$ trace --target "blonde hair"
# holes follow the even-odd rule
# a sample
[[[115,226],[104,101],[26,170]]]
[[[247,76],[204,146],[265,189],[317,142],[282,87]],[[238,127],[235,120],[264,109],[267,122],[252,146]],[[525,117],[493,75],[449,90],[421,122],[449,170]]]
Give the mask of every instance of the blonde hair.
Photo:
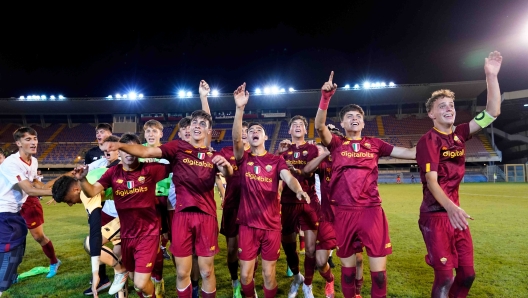
[[[429,113],[432,109],[435,101],[441,98],[445,97],[450,98],[454,101],[455,99],[455,93],[450,90],[446,89],[439,89],[441,90],[434,91],[431,96],[431,98],[429,98],[425,104],[427,113]]]
[[[159,121],[152,119],[150,120],[149,120],[144,124],[143,129],[145,130],[150,127],[156,128],[160,130],[161,131],[163,130],[163,126]]]

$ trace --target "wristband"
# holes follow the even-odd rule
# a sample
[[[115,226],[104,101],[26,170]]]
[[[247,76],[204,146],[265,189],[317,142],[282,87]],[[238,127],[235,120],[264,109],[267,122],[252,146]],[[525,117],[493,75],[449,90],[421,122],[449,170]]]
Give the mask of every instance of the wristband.
[[[99,270],[100,260],[100,256],[93,256],[91,257],[92,273],[98,272]]]
[[[323,110],[327,110],[332,96],[335,92],[335,89],[331,91],[322,91],[321,100],[320,99],[319,109]]]
[[[491,124],[491,123],[497,118],[492,116],[485,110],[484,110],[478,114],[474,117],[475,122],[482,128],[484,128]]]

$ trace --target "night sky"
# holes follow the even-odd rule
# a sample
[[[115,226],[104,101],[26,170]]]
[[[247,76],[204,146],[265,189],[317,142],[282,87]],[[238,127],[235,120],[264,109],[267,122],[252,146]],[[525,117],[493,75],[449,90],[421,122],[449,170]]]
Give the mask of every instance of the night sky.
[[[250,91],[273,83],[285,88],[306,89],[320,88],[331,70],[335,71],[335,82],[341,86],[369,81],[393,81],[398,84],[443,82],[484,79],[483,62],[488,53],[496,49],[502,53],[504,60],[499,79],[503,92],[528,88],[528,1],[349,1],[347,5],[325,1],[315,4],[274,4],[270,2],[249,2],[242,7],[224,3],[206,4],[187,2],[188,7],[173,8],[178,2],[150,7],[134,7],[132,12],[95,7],[92,13],[63,13],[52,19],[47,11],[40,22],[20,22],[1,28],[0,67],[0,98],[28,95],[103,96],[135,90],[146,95],[174,95],[180,88],[197,92],[198,80],[203,79],[221,92],[232,92],[240,83],[247,81]]]

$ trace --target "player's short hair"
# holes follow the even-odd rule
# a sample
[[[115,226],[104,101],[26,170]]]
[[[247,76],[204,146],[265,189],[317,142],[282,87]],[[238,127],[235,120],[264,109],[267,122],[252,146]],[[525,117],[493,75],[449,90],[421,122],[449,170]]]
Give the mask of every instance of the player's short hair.
[[[103,129],[109,131],[111,133],[113,132],[112,125],[108,123],[99,123],[96,127],[96,131],[100,129]]]
[[[264,127],[261,123],[255,122],[250,122],[249,124],[248,122],[247,128],[248,126],[248,131],[251,127],[256,126],[258,126],[262,128],[264,132],[265,136],[266,135],[266,131]]]
[[[434,91],[431,96],[426,102],[425,104],[426,108],[426,112],[429,113],[432,109],[435,101],[441,98],[445,97],[450,98],[454,101],[455,99],[455,93],[448,89],[439,89],[441,90]]]
[[[105,142],[119,142],[120,138],[116,136],[112,135],[111,135],[107,137],[103,140],[103,144]]]
[[[120,143],[124,143],[126,144],[132,142],[139,144],[141,144],[140,140],[138,136],[132,133],[126,133],[121,136],[122,137],[118,140]]]
[[[292,123],[297,120],[302,120],[306,129],[308,129],[308,124],[307,120],[304,116],[298,115],[296,115],[291,118],[288,123],[288,127],[291,127]]]
[[[195,119],[200,117],[204,119],[208,122],[209,122],[209,128],[212,128],[212,125],[213,123],[211,115],[203,110],[195,110],[191,115],[191,122]]]
[[[146,121],[143,127],[144,131],[145,130],[150,127],[155,128],[156,128],[162,131],[163,129],[163,125],[158,121],[153,119]]]
[[[54,183],[52,187],[52,196],[54,200],[58,203],[60,203],[64,201],[64,199],[70,190],[73,184],[77,182],[78,181],[74,178],[70,176],[64,175],[57,179]]]
[[[14,131],[13,136],[13,137],[15,141],[19,141],[26,133],[33,136],[37,136],[37,133],[33,128],[29,127],[21,127]]]
[[[365,115],[364,111],[359,105],[355,104],[350,104],[345,106],[340,110],[339,115],[339,117],[341,121],[344,119],[345,114],[351,111],[356,111],[360,113],[363,117]]]
[[[189,117],[185,117],[181,119],[178,124],[179,128],[185,128],[189,126],[190,126],[191,120],[191,118]]]
[[[249,127],[249,123],[247,121],[243,121],[242,123],[242,127],[250,128]]]

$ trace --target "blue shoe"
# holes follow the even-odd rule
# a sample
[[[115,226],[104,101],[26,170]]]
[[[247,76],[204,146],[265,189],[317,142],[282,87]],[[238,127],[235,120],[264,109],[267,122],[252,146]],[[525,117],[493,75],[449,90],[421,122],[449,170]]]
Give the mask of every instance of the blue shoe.
[[[49,266],[49,272],[46,277],[49,278],[50,278],[54,277],[57,273],[58,270],[62,263],[59,259],[58,262]]]
[[[293,273],[289,267],[288,265],[286,273],[287,278],[288,277],[292,277],[293,275]]]

